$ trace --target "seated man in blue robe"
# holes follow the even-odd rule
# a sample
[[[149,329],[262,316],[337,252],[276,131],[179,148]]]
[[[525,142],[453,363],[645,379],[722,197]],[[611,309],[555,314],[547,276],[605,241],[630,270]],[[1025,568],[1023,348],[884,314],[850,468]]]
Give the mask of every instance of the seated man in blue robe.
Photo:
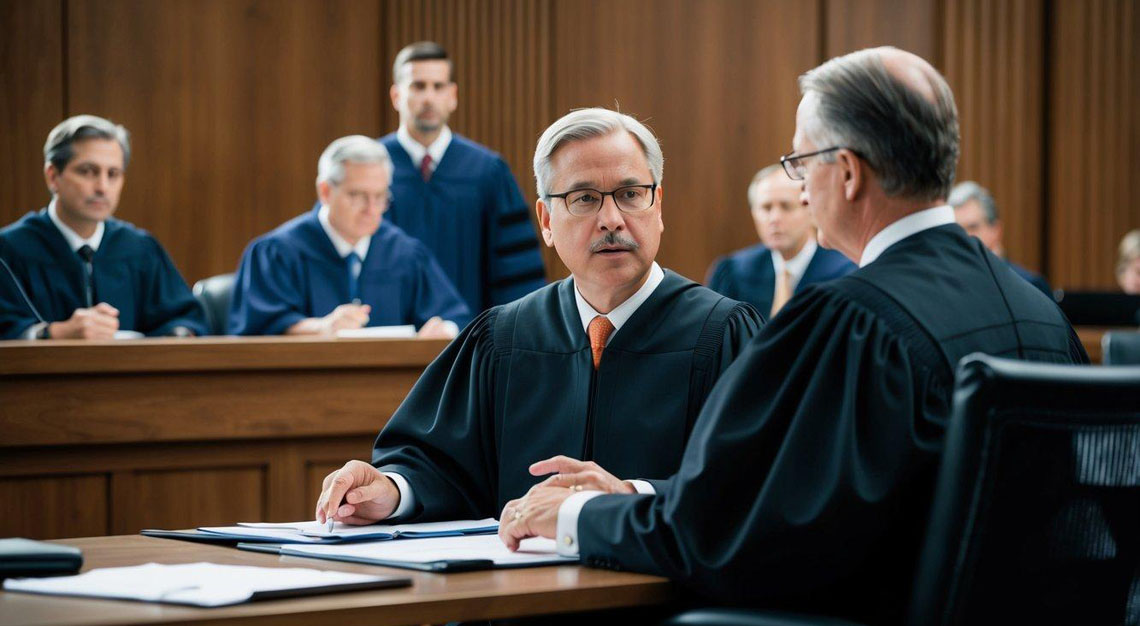
[[[763,323],[753,307],[724,297],[656,264],[661,232],[663,156],[657,140],[647,128],[630,116],[603,109],[584,109],[557,120],[541,137],[533,160],[539,199],[535,207],[545,243],[555,249],[572,276],[511,302],[485,311],[431,364],[377,438],[370,463],[354,460],[326,477],[316,508],[317,518],[362,525],[389,518],[416,521],[494,517],[507,500],[518,497],[539,480],[530,461],[556,455],[591,468],[608,468],[596,477],[609,491],[650,493],[662,489],[677,468],[695,418],[709,390]]]
[[[253,241],[244,252],[236,278],[228,329],[236,335],[334,334],[338,331],[373,326],[415,325],[421,338],[453,338],[470,319],[469,310],[425,246],[382,219],[388,204],[392,165],[386,149],[369,138],[357,134],[333,141],[320,156],[316,188],[321,201],[319,207],[290,221]]]
[[[974,181],[964,181],[955,185],[948,198],[949,204],[954,208],[956,220],[969,235],[976,237],[992,252],[1003,259],[1014,272],[1046,295],[1052,298],[1052,289],[1043,277],[1007,259],[1002,241],[1003,231],[1003,224],[992,194]]]
[[[202,335],[208,332],[204,313],[160,243],[147,232],[114,217],[131,152],[127,129],[96,116],[80,115],[65,120],[51,131],[44,146],[44,177],[52,196],[49,205],[0,230],[0,339],[108,339],[118,336],[179,336]]]
[[[739,251],[718,260],[711,271],[708,283],[709,288],[729,297],[751,303],[759,310],[774,316],[793,296],[807,286],[844,276],[855,269],[855,265],[840,253],[818,246],[810,210],[800,202],[800,186],[786,176],[778,163],[764,168],[755,175],[749,187],[748,196],[752,217],[762,243]]]

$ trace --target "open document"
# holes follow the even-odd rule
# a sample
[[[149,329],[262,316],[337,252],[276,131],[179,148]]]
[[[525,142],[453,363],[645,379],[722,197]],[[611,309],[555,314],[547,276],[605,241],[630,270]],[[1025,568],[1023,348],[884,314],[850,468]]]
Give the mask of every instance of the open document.
[[[467,520],[389,525],[377,524],[363,526],[335,523],[330,533],[326,525],[315,521],[276,523],[262,523],[242,522],[235,526],[213,527],[201,527],[192,531],[143,530],[142,535],[170,538],[188,539],[209,542],[258,542],[280,544],[334,544],[364,541],[382,541],[405,538],[445,537],[497,533],[499,523],[493,517],[480,520]]]
[[[120,599],[211,607],[226,606],[254,600],[378,588],[408,586],[412,582],[409,578],[317,570],[304,568],[273,568],[199,563],[168,565],[153,563],[136,566],[95,569],[79,575],[48,578],[25,578],[4,580],[3,590],[45,594]]]
[[[496,534],[417,539],[407,541],[338,545],[282,545],[276,552],[283,556],[296,556],[440,572],[450,572],[482,569],[523,567],[578,563],[578,558],[557,555],[555,541],[543,538],[524,539],[518,552],[510,552]],[[253,550],[265,551],[263,546],[251,546]]]

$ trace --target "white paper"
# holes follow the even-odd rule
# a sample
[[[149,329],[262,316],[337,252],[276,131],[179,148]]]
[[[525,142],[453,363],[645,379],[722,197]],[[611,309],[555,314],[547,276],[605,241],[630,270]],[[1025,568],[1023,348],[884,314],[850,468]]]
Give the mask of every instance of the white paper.
[[[414,563],[429,563],[434,561],[486,559],[492,560],[496,565],[524,565],[540,563],[577,563],[577,557],[565,557],[557,554],[555,540],[543,538],[530,538],[523,540],[519,552],[510,552],[496,534],[414,539],[392,542],[379,542],[332,545],[307,545],[283,546],[281,554],[322,557],[335,556],[345,556],[383,561],[400,561]]]
[[[271,568],[228,565],[201,562],[173,565],[151,563],[137,566],[95,569],[80,575],[46,578],[5,579],[3,586],[4,590],[47,594],[126,599],[210,607],[235,604],[247,601],[257,592],[297,589],[378,581],[386,578],[369,575],[299,568]]]
[[[367,327],[355,329],[344,329],[336,331],[336,337],[341,338],[414,338],[416,335],[415,325],[396,325],[394,326],[387,326]]]
[[[327,532],[327,525],[314,521],[307,521],[276,523],[263,523],[241,522],[236,526],[224,527],[198,527],[200,531],[210,533],[240,535],[318,543],[325,539],[349,539],[358,537],[389,535],[393,538],[410,534],[414,536],[418,534],[469,531],[476,529],[493,528],[497,529],[499,523],[493,517],[480,520],[467,520],[389,525],[378,524],[368,525],[352,525],[336,522],[331,533]]]

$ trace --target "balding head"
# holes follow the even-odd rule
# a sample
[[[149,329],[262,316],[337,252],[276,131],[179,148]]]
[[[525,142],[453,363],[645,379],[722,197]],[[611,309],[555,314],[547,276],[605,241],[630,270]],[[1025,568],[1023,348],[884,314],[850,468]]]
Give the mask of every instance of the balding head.
[[[805,101],[810,107],[810,122],[804,130],[818,148],[837,146],[849,148],[860,156],[874,172],[885,194],[925,202],[945,199],[953,182],[959,151],[959,134],[956,108],[951,90],[942,76],[921,57],[895,48],[885,47],[863,50],[833,59],[803,75],[799,80]]]

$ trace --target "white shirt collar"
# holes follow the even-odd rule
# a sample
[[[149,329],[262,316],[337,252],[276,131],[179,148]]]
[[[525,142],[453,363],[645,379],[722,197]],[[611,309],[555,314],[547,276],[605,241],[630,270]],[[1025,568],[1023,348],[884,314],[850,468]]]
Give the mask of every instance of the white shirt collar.
[[[647,300],[664,278],[664,272],[655,261],[651,267],[648,278],[641,288],[620,305],[604,316],[608,318],[615,328],[614,332],[610,336],[611,340],[616,333],[641,305]],[[574,290],[576,303],[584,331],[588,330],[589,323],[597,316],[602,314],[597,312],[581,295],[575,283]]]
[[[361,238],[354,246],[346,241],[335,229],[329,221],[329,209],[326,205],[322,204],[318,212],[318,219],[323,229],[326,234],[341,258],[347,257],[351,252],[355,251],[361,260],[366,258],[370,246],[371,236]]]
[[[426,148],[412,137],[402,124],[397,131],[397,139],[402,148],[407,152],[414,166],[418,168],[425,154],[429,154],[432,159],[431,168],[433,172],[443,157],[452,139],[452,133],[448,126],[444,125],[439,135],[433,143]]]
[[[950,205],[942,205],[913,213],[902,218],[887,226],[871,238],[866,245],[859,263],[859,267],[864,267],[874,261],[891,246],[906,238],[925,230],[955,223],[955,217],[954,212]]]
[[[56,205],[56,198],[53,197],[48,207],[48,214],[50,219],[61,233],[73,251],[78,251],[84,244],[89,246],[97,252],[105,231],[104,222],[100,221],[97,225],[94,234],[89,238],[85,239],[69,227],[59,218]]]
[[[772,250],[771,258],[777,276],[787,269],[791,278],[789,287],[793,290],[803,276],[818,247],[815,237],[809,236],[801,249],[793,258],[785,260],[778,251]]]

